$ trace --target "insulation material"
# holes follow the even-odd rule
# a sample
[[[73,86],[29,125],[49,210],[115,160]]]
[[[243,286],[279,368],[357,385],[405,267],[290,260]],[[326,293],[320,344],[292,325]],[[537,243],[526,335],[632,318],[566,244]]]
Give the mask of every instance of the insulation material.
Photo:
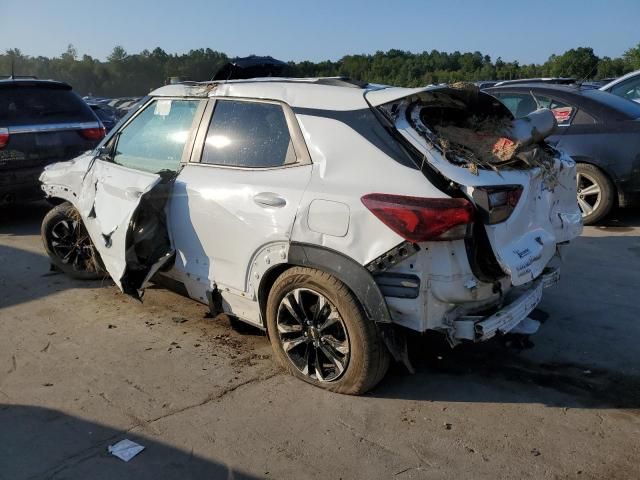
[[[429,142],[439,148],[446,159],[455,165],[466,166],[472,173],[478,175],[480,169],[490,169],[496,171],[503,169],[528,169],[539,166],[544,176],[551,175],[554,169],[554,150],[543,141],[556,130],[557,122],[554,113],[547,109],[540,109],[520,119],[514,119],[507,109],[496,99],[479,91],[475,85],[463,81],[435,90],[422,92],[414,97],[408,99],[410,103],[407,109],[407,116],[412,127]],[[391,104],[390,116],[394,115],[394,106]]]

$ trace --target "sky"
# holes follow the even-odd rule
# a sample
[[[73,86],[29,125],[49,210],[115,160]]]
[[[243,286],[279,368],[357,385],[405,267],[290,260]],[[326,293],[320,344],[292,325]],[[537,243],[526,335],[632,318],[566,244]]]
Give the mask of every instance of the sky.
[[[321,1],[287,0],[173,0],[82,0],[0,0],[0,51],[17,47],[26,55],[59,56],[71,44],[81,53],[104,60],[116,45],[122,45],[129,54],[159,47],[170,53],[181,53],[198,48],[210,48],[232,56],[269,55],[282,60],[336,60],[347,54],[372,53],[393,48],[418,52],[435,49],[443,51],[478,51],[506,61],[517,60],[521,63],[542,63],[553,53],[560,54],[568,49],[583,46],[592,47],[598,56],[619,56],[627,49],[640,43],[640,0],[577,1],[573,0],[504,0],[485,1],[457,0]]]

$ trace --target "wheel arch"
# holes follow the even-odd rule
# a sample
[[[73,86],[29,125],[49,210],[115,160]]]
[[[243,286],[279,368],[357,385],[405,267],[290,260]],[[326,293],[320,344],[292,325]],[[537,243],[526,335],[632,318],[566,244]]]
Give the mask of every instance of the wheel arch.
[[[390,314],[384,297],[370,272],[357,262],[343,254],[331,249],[324,247],[301,243],[292,242],[289,247],[287,261],[273,266],[263,274],[258,289],[258,298],[263,324],[266,320],[266,305],[269,292],[277,277],[290,268],[297,266],[313,268],[332,275],[345,284],[358,300],[367,318],[379,324],[388,324],[392,323]]]

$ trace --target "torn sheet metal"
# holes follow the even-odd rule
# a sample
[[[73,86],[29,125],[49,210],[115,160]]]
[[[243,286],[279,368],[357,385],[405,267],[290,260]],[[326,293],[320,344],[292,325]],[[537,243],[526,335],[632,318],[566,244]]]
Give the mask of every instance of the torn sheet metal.
[[[121,290],[139,300],[145,283],[152,274],[173,258],[173,252],[166,224],[164,208],[176,176],[176,172],[163,172],[159,174],[127,169],[115,164],[97,159],[93,164],[84,178],[77,206],[87,229],[108,273]]]
[[[549,110],[536,111],[526,118],[515,120],[507,108],[496,99],[469,86],[462,85],[455,87],[430,88],[380,106],[380,110],[395,126],[399,134],[423,155],[423,160],[456,185],[472,200],[475,189],[521,187],[521,194],[514,209],[504,221],[483,226],[496,259],[502,270],[509,275],[513,286],[522,285],[538,277],[555,253],[557,242],[573,239],[581,230],[575,187],[575,164],[568,156],[546,144],[543,140],[556,128],[556,119]]]
[[[123,292],[138,299],[142,298],[143,290],[153,275],[172,261],[175,255],[168,230],[165,207],[173,189],[173,183],[178,173],[163,170],[160,174],[161,180],[145,194],[141,197],[140,202],[133,215],[127,233],[125,258],[126,268],[121,279],[121,285]]]
[[[400,131],[408,127],[437,149],[445,159],[453,165],[465,167],[477,177],[479,169],[491,170],[508,169],[529,169],[533,167],[541,167],[543,171],[552,171],[554,162],[553,154],[543,143],[544,139],[553,133],[557,126],[553,113],[547,109],[541,109],[524,118],[515,120],[506,107],[490,95],[480,92],[475,85],[462,82],[447,87],[431,88],[381,106],[380,110],[393,122]]]

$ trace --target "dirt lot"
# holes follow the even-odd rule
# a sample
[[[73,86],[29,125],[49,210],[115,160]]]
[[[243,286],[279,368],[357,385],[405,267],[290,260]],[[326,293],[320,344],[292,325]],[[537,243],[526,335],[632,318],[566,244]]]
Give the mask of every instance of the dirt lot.
[[[148,478],[321,478],[491,478],[640,478],[640,300],[640,214],[622,213],[606,227],[587,228],[565,263],[560,287],[547,292],[540,308],[550,316],[527,349],[499,342],[451,350],[432,337],[414,342],[416,374],[411,375],[396,367],[373,393],[357,398],[325,393],[281,373],[272,362],[269,341],[258,332],[234,331],[226,318],[207,319],[205,307],[161,288],[148,289],[143,305],[123,295],[109,282],[77,282],[50,271],[39,240],[39,224],[47,206],[34,205],[0,218],[0,479],[46,478],[67,479]],[[127,464],[107,454],[106,447],[125,437],[141,443],[147,449]]]

